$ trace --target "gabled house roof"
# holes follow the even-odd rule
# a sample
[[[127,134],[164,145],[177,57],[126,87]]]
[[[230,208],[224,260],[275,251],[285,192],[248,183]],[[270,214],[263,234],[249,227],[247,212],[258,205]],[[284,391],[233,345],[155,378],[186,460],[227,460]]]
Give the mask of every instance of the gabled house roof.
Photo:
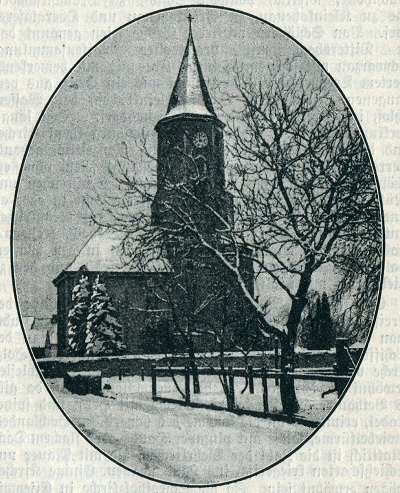
[[[24,327],[29,343],[32,348],[46,348],[46,338],[48,338],[48,342],[52,345],[57,345],[57,328],[56,324],[52,323],[52,319],[48,318],[26,317],[22,317]]]

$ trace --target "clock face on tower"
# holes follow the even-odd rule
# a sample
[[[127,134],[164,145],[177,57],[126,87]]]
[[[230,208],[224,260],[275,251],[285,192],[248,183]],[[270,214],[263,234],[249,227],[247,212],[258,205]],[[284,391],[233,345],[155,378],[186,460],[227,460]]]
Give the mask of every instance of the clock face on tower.
[[[202,148],[206,147],[208,143],[208,139],[207,135],[203,132],[199,132],[195,134],[193,138],[193,144],[198,148]]]

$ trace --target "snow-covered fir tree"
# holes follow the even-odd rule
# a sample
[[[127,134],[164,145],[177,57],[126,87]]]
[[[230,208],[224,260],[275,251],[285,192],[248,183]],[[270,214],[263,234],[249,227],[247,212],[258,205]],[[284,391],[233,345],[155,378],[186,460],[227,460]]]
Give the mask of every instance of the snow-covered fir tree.
[[[90,297],[90,286],[88,278],[85,274],[82,274],[72,293],[72,306],[68,314],[68,325],[67,330],[69,351],[72,356],[83,356],[86,351],[86,331],[87,319],[89,311]]]
[[[93,284],[86,330],[86,356],[115,355],[124,353],[126,349],[123,339],[123,332],[122,327],[117,320],[116,310],[113,305],[104,283],[101,283],[98,275]]]

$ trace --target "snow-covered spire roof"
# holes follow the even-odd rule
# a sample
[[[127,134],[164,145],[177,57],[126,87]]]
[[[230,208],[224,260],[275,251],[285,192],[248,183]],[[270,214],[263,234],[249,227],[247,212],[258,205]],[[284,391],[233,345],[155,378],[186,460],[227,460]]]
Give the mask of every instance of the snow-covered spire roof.
[[[192,17],[189,14],[189,33],[187,43],[177,78],[171,94],[166,117],[170,117],[183,114],[190,114],[210,116],[216,116],[208,90],[205,82],[197,55],[193,39],[191,24]]]

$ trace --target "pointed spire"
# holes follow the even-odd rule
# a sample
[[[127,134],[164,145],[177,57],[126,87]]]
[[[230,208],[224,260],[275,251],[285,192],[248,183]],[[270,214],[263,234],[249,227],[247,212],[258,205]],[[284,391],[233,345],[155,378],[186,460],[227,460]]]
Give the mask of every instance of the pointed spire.
[[[168,117],[183,114],[191,114],[211,116],[216,116],[212,103],[202,72],[194,44],[192,30],[192,22],[193,18],[190,13],[188,17],[189,23],[189,33],[186,47],[178,75],[170,99],[166,116]]]

